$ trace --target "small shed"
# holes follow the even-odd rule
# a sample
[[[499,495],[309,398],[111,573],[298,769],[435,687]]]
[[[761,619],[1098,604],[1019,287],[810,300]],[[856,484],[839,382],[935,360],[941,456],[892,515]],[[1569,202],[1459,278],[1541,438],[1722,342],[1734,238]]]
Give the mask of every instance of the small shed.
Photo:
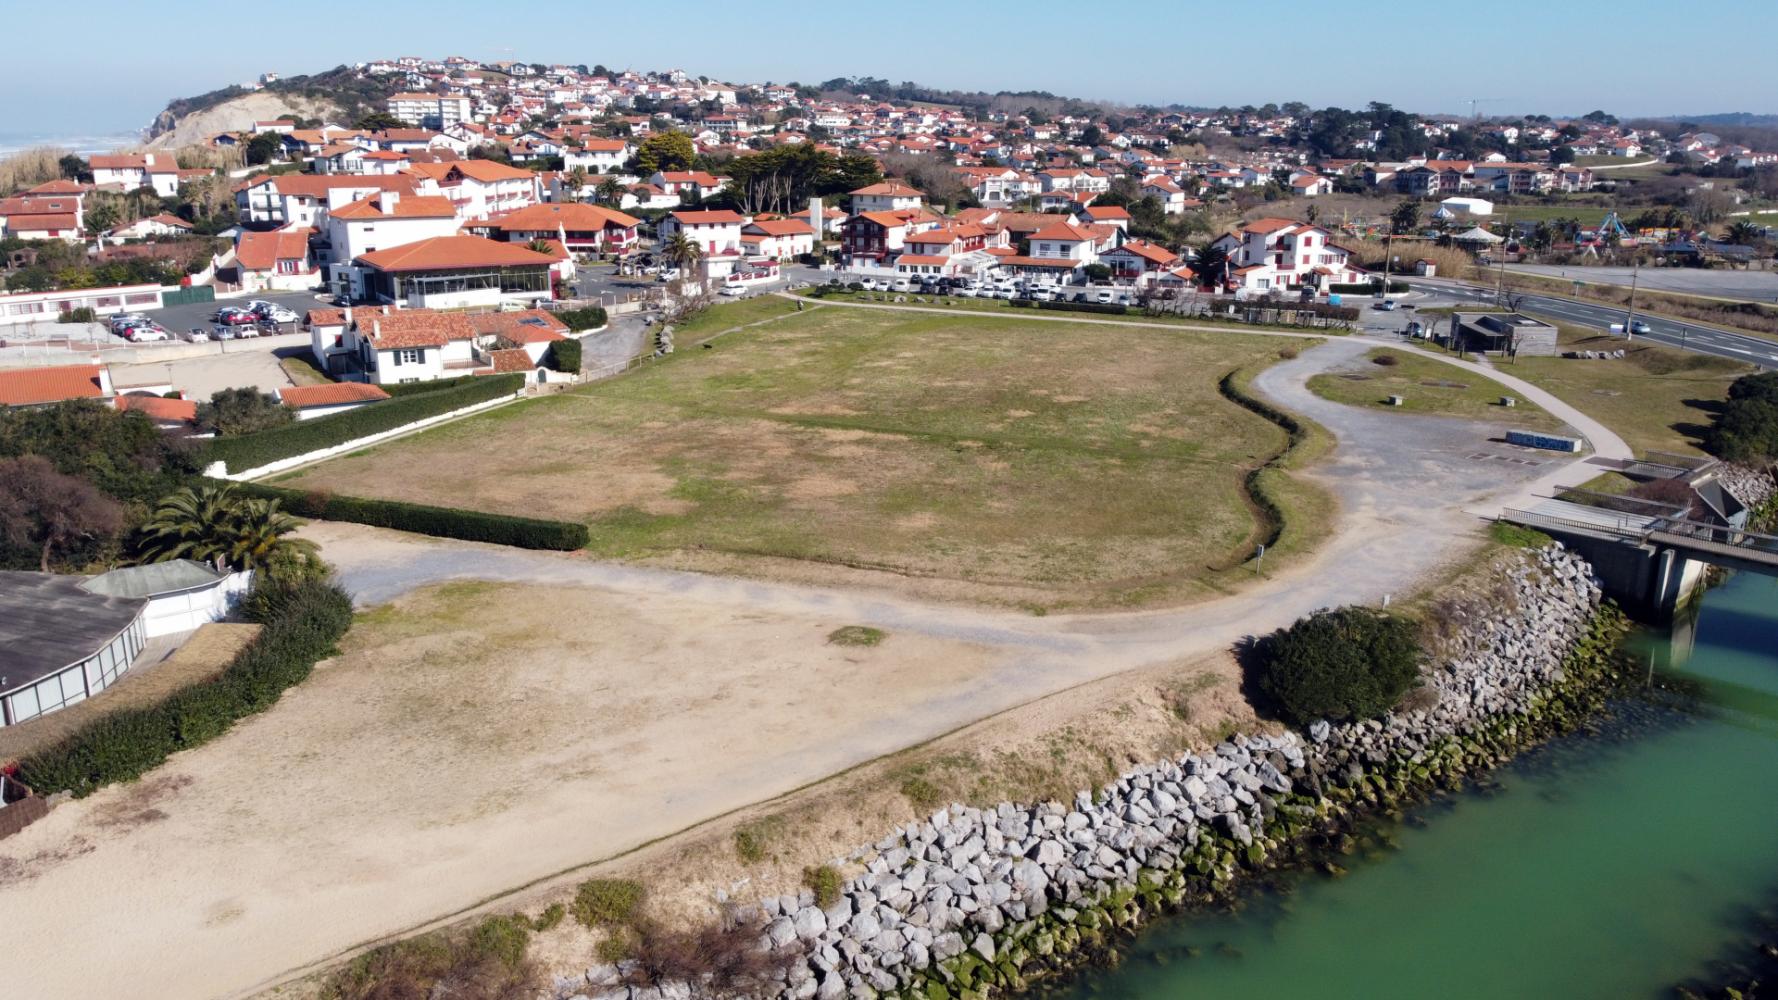
[[[1417,276],[1426,277],[1432,277],[1436,276],[1437,270],[1437,265],[1435,261],[1423,258],[1416,261],[1414,265],[1414,272]]]
[[[1462,350],[1483,353],[1521,354],[1533,356],[1555,356],[1558,352],[1558,331],[1555,326],[1517,313],[1458,313],[1453,315],[1452,338],[1455,346]]]
[[[0,726],[16,725],[79,702],[110,685],[129,668],[146,643],[144,621],[145,599],[102,595],[86,590],[80,577],[30,572],[0,572]]]
[[[196,561],[182,559],[118,569],[88,579],[82,586],[90,593],[110,597],[148,600],[143,616],[146,637],[152,637],[194,630],[202,625],[222,619],[250,586],[251,573],[224,573]]]

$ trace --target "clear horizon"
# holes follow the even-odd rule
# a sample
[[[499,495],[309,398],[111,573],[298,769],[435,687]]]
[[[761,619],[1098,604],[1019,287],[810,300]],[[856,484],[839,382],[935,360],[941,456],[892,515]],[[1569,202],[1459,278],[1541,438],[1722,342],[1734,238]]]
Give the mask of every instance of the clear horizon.
[[[1121,105],[1257,106],[1291,101],[1356,108],[1374,100],[1425,114],[1467,114],[1475,97],[1482,115],[1579,115],[1598,108],[1623,118],[1778,112],[1769,78],[1759,60],[1724,60],[1707,73],[1673,71],[1674,62],[1720,48],[1726,29],[1744,38],[1778,33],[1778,5],[1739,0],[1712,6],[1722,13],[1677,17],[1657,0],[1625,0],[1607,14],[1503,0],[1479,23],[1434,27],[1373,17],[1335,18],[1306,0],[1282,0],[1263,24],[1221,24],[1210,6],[1145,13],[1143,22],[1109,21],[1060,32],[1055,26],[1081,19],[1076,7],[1053,0],[1030,0],[1017,9],[959,9],[929,0],[906,0],[892,12],[791,0],[771,7],[712,6],[663,27],[652,9],[619,9],[572,21],[553,5],[521,0],[500,7],[512,26],[471,32],[452,11],[487,11],[456,0],[389,0],[348,30],[279,31],[236,50],[195,42],[192,24],[219,25],[222,37],[255,37],[239,6],[204,0],[181,4],[178,19],[145,17],[141,6],[94,0],[76,33],[49,7],[15,8],[6,17],[14,37],[40,39],[0,68],[0,92],[8,95],[0,126],[6,133],[99,134],[141,129],[171,100],[250,80],[267,71],[292,76],[382,57],[447,55],[650,70],[680,69],[733,82],[818,82],[840,76],[868,76],[944,89],[1041,92]],[[907,40],[901,45],[855,45],[861,32]],[[69,73],[94,61],[102,51],[103,73]],[[999,39],[995,46],[948,44],[947,40]],[[380,23],[401,27],[378,42]]]

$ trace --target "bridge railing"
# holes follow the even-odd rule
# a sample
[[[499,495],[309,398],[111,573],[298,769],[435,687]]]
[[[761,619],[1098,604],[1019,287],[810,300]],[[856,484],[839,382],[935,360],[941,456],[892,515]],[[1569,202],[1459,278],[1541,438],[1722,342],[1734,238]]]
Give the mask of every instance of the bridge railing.
[[[1778,555],[1778,536],[1755,532],[1714,523],[1672,518],[1664,519],[1653,528],[1657,532],[1766,553]]]
[[[1557,530],[1567,530],[1609,535],[1639,541],[1645,537],[1647,530],[1640,522],[1633,523],[1629,518],[1588,520],[1566,518],[1524,510],[1507,508],[1499,515],[1503,519],[1529,527],[1545,527]],[[1601,508],[1601,513],[1618,513]]]

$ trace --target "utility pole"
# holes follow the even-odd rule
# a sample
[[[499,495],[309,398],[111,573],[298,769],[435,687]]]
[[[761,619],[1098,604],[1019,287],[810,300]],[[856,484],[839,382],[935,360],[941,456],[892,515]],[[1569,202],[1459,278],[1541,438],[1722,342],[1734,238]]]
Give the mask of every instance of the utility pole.
[[[1634,329],[1635,301],[1639,275],[1639,256],[1633,258],[1633,272],[1625,328],[1627,341],[1633,341]]]
[[[1504,238],[1498,253],[1499,259],[1497,273],[1496,304],[1502,309],[1506,308],[1506,300],[1504,294],[1505,259],[1506,253]],[[1506,225],[1506,230],[1510,233],[1510,225]],[[1503,215],[1502,222],[1507,222]]]

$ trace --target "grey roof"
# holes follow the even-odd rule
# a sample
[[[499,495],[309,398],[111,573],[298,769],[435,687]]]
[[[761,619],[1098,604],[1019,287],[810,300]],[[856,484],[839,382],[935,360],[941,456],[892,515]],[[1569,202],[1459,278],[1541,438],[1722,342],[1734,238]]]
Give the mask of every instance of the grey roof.
[[[109,643],[116,635],[133,623],[147,605],[147,599],[103,596],[85,590],[80,577],[28,572],[0,572],[0,694],[13,691],[82,661]]]
[[[154,596],[191,590],[211,585],[222,579],[222,574],[201,563],[186,559],[179,559],[112,570],[86,580],[83,586],[91,593],[107,596],[132,598]]]

